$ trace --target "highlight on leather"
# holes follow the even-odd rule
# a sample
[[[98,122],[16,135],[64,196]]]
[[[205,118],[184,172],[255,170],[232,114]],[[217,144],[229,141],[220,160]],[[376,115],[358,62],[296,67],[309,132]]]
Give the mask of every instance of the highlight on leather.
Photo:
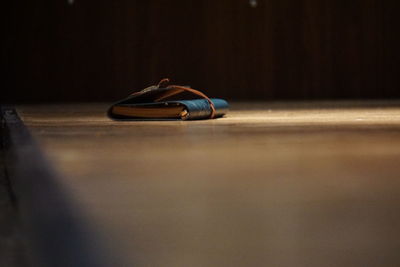
[[[170,81],[169,78],[164,78],[160,80],[160,81],[157,85],[158,88],[165,88],[176,89],[171,91],[170,91],[156,100],[156,101],[160,101],[161,100],[180,93],[184,92],[184,91],[192,93],[205,99],[208,101],[211,110],[210,119],[212,119],[215,117],[216,111],[215,107],[213,103],[210,99],[210,98],[200,91],[195,89],[178,85],[168,85]]]
[[[229,111],[229,104],[224,99],[216,98],[210,98],[201,91],[189,87],[178,85],[169,85],[169,78],[164,78],[157,84],[148,87],[140,91],[135,92],[111,105],[106,114],[113,120],[188,120],[211,119],[223,117]],[[192,94],[192,97],[182,94],[186,92]]]

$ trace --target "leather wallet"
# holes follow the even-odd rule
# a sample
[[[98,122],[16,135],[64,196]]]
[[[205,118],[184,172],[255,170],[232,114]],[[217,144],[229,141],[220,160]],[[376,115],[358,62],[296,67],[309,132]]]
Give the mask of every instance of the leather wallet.
[[[210,119],[219,118],[223,116],[228,112],[229,106],[226,100],[215,98],[209,98],[200,91],[188,87],[176,85],[169,85],[169,79],[162,79],[158,84],[146,88],[138,92],[136,92],[121,100],[115,103],[109,108],[107,113],[110,118],[114,120],[189,120]]]

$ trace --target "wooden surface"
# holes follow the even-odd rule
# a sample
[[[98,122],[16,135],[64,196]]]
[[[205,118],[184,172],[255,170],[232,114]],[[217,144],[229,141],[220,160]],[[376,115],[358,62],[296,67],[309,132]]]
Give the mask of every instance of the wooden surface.
[[[141,266],[400,266],[400,227],[400,102],[393,102],[319,103],[236,103],[226,118],[216,120],[177,122],[114,122],[105,117],[106,104],[21,106],[18,111],[49,159],[61,175],[59,182],[66,194],[83,212],[88,223],[96,232],[111,254],[118,255],[130,265]]]
[[[258,0],[258,7],[252,8],[247,0],[206,0],[198,1],[176,0],[120,0],[116,1],[80,0],[64,0],[60,1],[6,1],[3,6],[2,21],[5,29],[2,54],[4,74],[2,101],[108,101],[146,87],[164,77],[170,77],[177,83],[204,90],[208,95],[241,99],[256,99],[386,98],[400,97],[400,75],[398,67],[400,63],[400,0],[353,0],[349,1],[327,0]]]

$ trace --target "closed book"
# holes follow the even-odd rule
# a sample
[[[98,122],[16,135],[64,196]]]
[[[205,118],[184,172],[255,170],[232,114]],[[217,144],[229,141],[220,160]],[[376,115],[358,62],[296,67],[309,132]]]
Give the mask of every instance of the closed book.
[[[202,93],[189,87],[177,86],[173,86],[160,87],[161,81],[158,86],[152,86],[138,92],[134,93],[127,97],[111,105],[107,113],[109,117],[115,120],[195,120],[202,119],[219,118],[225,115],[228,111],[229,107],[227,101],[217,98],[208,98]],[[200,96],[203,98],[198,98]]]

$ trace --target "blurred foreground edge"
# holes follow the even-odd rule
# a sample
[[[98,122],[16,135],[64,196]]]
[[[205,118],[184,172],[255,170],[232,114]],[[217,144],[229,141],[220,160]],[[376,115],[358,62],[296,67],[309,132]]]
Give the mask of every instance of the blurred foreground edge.
[[[96,239],[96,235],[85,222],[84,217],[72,200],[68,198],[62,188],[57,182],[57,174],[43,155],[40,149],[13,107],[7,106],[1,106],[1,116],[5,154],[6,170],[13,190],[15,194],[16,202],[22,227],[22,235],[27,239],[28,261],[30,266],[111,266],[120,266],[115,257],[105,251],[101,243]]]

